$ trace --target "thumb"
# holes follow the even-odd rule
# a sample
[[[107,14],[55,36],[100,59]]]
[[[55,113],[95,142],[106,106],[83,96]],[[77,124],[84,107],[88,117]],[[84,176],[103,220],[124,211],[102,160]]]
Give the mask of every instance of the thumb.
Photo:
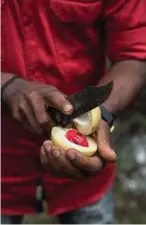
[[[111,146],[110,129],[108,125],[105,121],[102,120],[98,128],[97,133],[97,137],[98,151],[100,156],[105,160],[111,162],[115,162],[116,160],[116,154],[112,148]]]
[[[47,93],[47,100],[49,100],[50,105],[58,109],[63,112],[63,113],[67,115],[71,114],[73,110],[73,106],[72,105],[67,99],[65,95],[56,88],[51,86],[50,88],[49,86],[49,91]]]

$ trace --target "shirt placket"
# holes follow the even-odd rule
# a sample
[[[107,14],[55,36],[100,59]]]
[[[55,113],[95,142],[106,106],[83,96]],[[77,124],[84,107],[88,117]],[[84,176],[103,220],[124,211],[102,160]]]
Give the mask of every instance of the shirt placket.
[[[37,49],[36,34],[34,25],[33,20],[34,19],[33,16],[32,0],[26,0],[28,1],[23,0],[21,9],[22,9],[23,26],[24,44],[24,56],[25,60],[26,70],[27,75],[30,80],[34,80],[34,77],[39,73],[38,68],[38,58]]]

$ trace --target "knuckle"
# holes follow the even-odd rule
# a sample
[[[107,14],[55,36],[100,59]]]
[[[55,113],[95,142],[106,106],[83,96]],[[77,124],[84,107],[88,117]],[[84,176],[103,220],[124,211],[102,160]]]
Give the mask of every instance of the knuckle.
[[[93,166],[88,170],[93,173],[94,173],[98,172],[101,168],[101,165],[95,165],[97,166]]]
[[[26,107],[26,103],[24,101],[20,101],[19,107],[21,111],[24,111]]]
[[[77,156],[77,154],[74,160],[76,164],[77,163],[81,165],[84,165],[85,163],[85,158],[83,157]]]
[[[32,90],[28,92],[24,92],[24,94],[25,98],[32,101],[33,99],[33,101],[37,99],[38,97],[38,92],[36,90]]]
[[[49,121],[50,120],[46,118],[42,119],[44,118],[40,118],[39,121],[40,126],[42,127],[46,127],[47,124],[48,126]]]
[[[25,90],[22,90],[21,99],[24,99],[22,98],[27,99],[29,98],[29,91]]]
[[[38,92],[36,90],[32,90],[29,94],[30,99],[34,99],[38,98]]]
[[[99,171],[102,167],[102,161],[98,158],[97,157],[95,158],[88,159],[88,161],[87,161],[85,166],[84,164],[84,168],[85,168],[89,171],[87,172],[94,173],[95,173]]]
[[[29,93],[30,97],[37,97],[38,96],[38,92],[35,90],[33,90]]]
[[[102,162],[100,161],[95,162],[97,163],[92,164],[91,168],[90,169],[91,172],[95,173],[99,171],[102,167]]]

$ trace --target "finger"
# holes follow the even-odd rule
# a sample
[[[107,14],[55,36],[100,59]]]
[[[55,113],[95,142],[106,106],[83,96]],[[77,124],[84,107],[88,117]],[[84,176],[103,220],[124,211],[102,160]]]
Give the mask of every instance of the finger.
[[[110,136],[111,138],[110,130],[108,125],[105,121],[101,121],[101,123],[97,131],[97,137],[98,151],[99,155],[105,160],[109,161],[110,162],[115,162],[116,160],[116,154],[112,148],[111,147],[111,143]]]
[[[67,177],[72,178],[80,179],[83,178],[84,175],[72,165],[72,163],[67,159],[65,155],[65,151],[61,149],[59,149],[55,146],[51,145],[50,142],[45,142],[44,145],[43,145],[48,157],[48,161],[52,166],[58,175]]]
[[[49,152],[48,157],[50,163],[54,168],[56,172],[56,174],[60,175],[61,177],[65,177],[78,179],[82,179],[84,176],[84,174],[83,174],[73,166],[71,162],[65,157],[65,153],[64,150],[59,149],[55,147],[53,147],[51,152]]]
[[[43,166],[45,166],[47,163],[48,162],[46,153],[45,152],[44,147],[42,145],[40,152],[40,159]]]
[[[33,131],[39,134],[42,134],[43,132],[43,131],[40,127],[34,116],[34,115],[30,106],[27,102],[25,98],[22,95],[20,99],[19,111],[24,120],[26,120],[26,124],[28,123],[30,127],[31,127]]]
[[[66,96],[57,89],[54,87],[49,87],[49,91],[45,91],[47,92],[45,93],[44,96],[48,102],[48,99],[52,106],[53,106],[61,111],[65,114],[67,115],[71,114],[73,110],[73,106],[71,104],[67,99]]]
[[[43,146],[42,145],[40,152],[40,160],[42,165],[46,172],[48,172],[48,171],[54,174],[55,173],[56,175],[56,172],[52,166],[48,161],[48,157],[46,152]]]
[[[24,116],[20,113],[20,109],[19,111],[17,107],[13,112],[13,118],[20,122],[21,125],[27,130],[33,133],[34,133],[34,132],[27,120],[25,116]]]
[[[20,112],[19,110],[20,100],[19,98],[16,98],[14,103],[11,107],[12,113],[13,114],[13,118],[20,122],[21,123],[23,123],[24,122],[23,117]]]
[[[35,91],[32,92],[28,95],[25,96],[30,106],[31,107],[34,114],[35,118],[39,125],[42,129],[49,132],[52,126],[54,125],[53,122],[49,116],[47,112],[45,107],[45,103],[43,97]]]
[[[23,128],[31,132],[32,133],[36,133],[33,129],[28,122],[24,116],[23,119],[25,122],[21,124],[23,125],[21,126],[25,127]]]
[[[26,117],[23,116],[20,112],[19,107],[20,103],[20,99],[18,98],[16,98],[15,105],[12,105],[11,110],[12,110],[13,118],[20,122],[20,123],[25,129],[31,131],[29,132],[34,132],[32,128],[30,126],[26,118]]]
[[[102,167],[102,163],[101,159],[96,156],[92,157],[86,157],[82,154],[80,152],[76,151],[73,149],[69,149],[66,154],[69,160],[78,168],[82,171],[85,171],[91,173],[95,173],[101,169]]]

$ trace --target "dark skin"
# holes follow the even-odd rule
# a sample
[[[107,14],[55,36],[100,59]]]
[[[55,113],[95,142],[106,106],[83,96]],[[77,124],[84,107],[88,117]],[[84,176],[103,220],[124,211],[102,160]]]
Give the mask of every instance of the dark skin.
[[[36,82],[29,82],[21,79],[17,79],[10,85],[9,85],[4,93],[3,98],[4,102],[8,105],[11,110],[13,117],[17,120],[22,123],[22,125],[32,132],[34,132],[38,134],[49,133],[50,130],[53,125],[53,122],[50,117],[46,110],[46,105],[49,106],[53,106],[57,108],[67,115],[68,114],[72,112],[73,108],[69,102],[67,100],[64,94],[62,93],[54,87],[50,85],[40,84]],[[9,76],[9,78],[13,76],[14,75],[8,74],[3,74],[3,76],[1,76],[5,78]]]
[[[69,103],[66,99],[65,95],[55,88],[51,86],[29,82],[19,79],[21,80],[15,80],[6,90],[4,94],[3,100],[10,108],[14,118],[23,124],[28,129],[33,132],[39,133],[40,135],[44,132],[49,132],[53,124],[51,119],[45,109],[46,100],[49,105],[52,105],[59,109],[66,114],[72,113],[73,108],[69,107]],[[105,121],[101,121],[99,126],[94,135],[98,144],[98,154],[92,157],[86,157],[74,149],[69,149],[67,152],[55,146],[49,141],[45,141],[41,149],[41,159],[42,165],[56,176],[67,177],[79,179],[93,175],[103,168],[103,160],[107,162],[116,162],[116,155],[111,146],[110,139],[110,129],[108,125]],[[114,88],[109,98],[104,104],[110,111],[115,113],[121,111],[131,103],[140,90],[146,83],[146,63],[141,61],[133,60],[128,60],[113,64],[109,73],[102,78],[99,84],[105,84],[112,80],[114,81]],[[12,76],[12,74],[2,74],[2,84]],[[66,105],[68,105],[68,110],[63,110]]]
[[[103,160],[100,156],[96,154],[95,156],[91,157],[82,156],[84,155],[78,151],[74,149],[70,149],[67,151],[65,151],[53,145],[54,144],[50,141],[45,141],[41,149],[41,159],[42,163],[45,167],[45,169],[50,171],[55,175],[62,177],[67,177],[79,179],[94,175],[103,167]],[[110,139],[107,139],[111,136],[106,137],[108,132],[109,132],[109,128],[106,122],[102,121],[100,124],[98,128],[97,137],[98,147],[98,151],[103,151],[103,149],[110,152],[108,156],[109,157],[109,161],[114,162],[116,158],[116,156],[110,146]],[[100,141],[103,140],[108,140],[108,142],[107,143]]]

